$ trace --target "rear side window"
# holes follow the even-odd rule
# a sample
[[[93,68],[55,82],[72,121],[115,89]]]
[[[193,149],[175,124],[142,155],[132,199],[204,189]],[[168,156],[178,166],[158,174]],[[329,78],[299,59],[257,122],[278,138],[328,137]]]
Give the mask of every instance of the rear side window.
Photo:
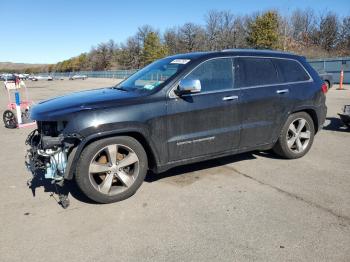
[[[187,76],[184,78],[189,79],[200,80],[201,86],[203,92],[224,90],[233,88],[233,73],[232,60],[229,58],[219,58],[215,59],[209,60],[201,64],[196,68]]]
[[[243,57],[239,58],[235,59],[235,63],[237,78],[237,83],[238,87],[249,87],[254,86],[275,84],[282,83],[278,76],[276,68],[272,62],[271,59],[267,58]]]
[[[283,78],[284,82],[293,82],[306,81],[310,79],[309,75],[307,73],[303,67],[298,62],[294,60],[282,59],[273,59],[273,63],[275,64]]]

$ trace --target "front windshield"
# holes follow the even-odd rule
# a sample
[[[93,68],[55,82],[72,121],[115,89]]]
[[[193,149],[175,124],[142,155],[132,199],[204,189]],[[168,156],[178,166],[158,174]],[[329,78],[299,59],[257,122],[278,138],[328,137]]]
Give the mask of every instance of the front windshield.
[[[129,91],[136,91],[134,90],[147,91],[152,90],[163,83],[178,72],[191,60],[188,59],[181,59],[167,58],[156,61],[140,70],[115,87],[118,89]]]

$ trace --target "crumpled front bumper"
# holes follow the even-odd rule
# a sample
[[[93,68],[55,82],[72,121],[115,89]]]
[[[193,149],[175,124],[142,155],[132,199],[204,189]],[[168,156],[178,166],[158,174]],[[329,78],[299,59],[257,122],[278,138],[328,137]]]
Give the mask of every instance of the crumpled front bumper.
[[[67,156],[71,145],[64,142],[64,137],[60,136],[56,137],[47,136],[40,134],[38,130],[35,130],[29,134],[26,141],[26,145],[28,146],[25,163],[26,166],[33,176],[42,175],[48,179],[52,179],[58,181],[63,180],[66,172],[67,160]]]

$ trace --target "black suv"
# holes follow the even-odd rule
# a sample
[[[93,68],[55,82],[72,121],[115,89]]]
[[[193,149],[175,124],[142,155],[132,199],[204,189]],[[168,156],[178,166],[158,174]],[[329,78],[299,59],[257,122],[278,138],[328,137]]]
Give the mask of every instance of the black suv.
[[[45,101],[32,108],[30,117],[37,122],[37,129],[28,136],[27,143],[30,147],[26,163],[33,174],[44,173],[46,177],[61,185],[63,181],[75,178],[80,189],[90,198],[101,203],[120,201],[133,195],[143,182],[148,169],[156,173],[161,172],[175,166],[253,150],[267,150],[273,148],[275,152],[285,158],[292,159],[301,157],[307,153],[312,145],[315,133],[321,128],[326,116],[325,95],[327,88],[324,83],[304,58],[292,54],[272,51],[244,50],[226,50],[218,52],[205,52],[176,55],[159,60],[147,66],[116,86],[107,88],[79,92]]]

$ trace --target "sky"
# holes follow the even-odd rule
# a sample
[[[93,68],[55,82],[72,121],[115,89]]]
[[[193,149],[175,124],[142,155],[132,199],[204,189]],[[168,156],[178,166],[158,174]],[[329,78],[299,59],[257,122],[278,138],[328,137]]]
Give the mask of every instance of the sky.
[[[316,12],[331,11],[336,12],[341,16],[350,15],[350,0],[344,0],[254,0],[174,0],[170,1],[162,0],[126,0],[122,1],[102,0],[30,0],[0,0],[0,62],[46,63],[55,63],[89,51],[93,45],[113,39],[118,43],[123,42],[130,36],[134,34],[139,26],[148,24],[161,31],[174,26],[178,26],[188,22],[203,24],[205,15],[209,10],[228,10],[237,15],[244,15],[273,8],[284,14],[289,14],[296,8],[313,8]]]

